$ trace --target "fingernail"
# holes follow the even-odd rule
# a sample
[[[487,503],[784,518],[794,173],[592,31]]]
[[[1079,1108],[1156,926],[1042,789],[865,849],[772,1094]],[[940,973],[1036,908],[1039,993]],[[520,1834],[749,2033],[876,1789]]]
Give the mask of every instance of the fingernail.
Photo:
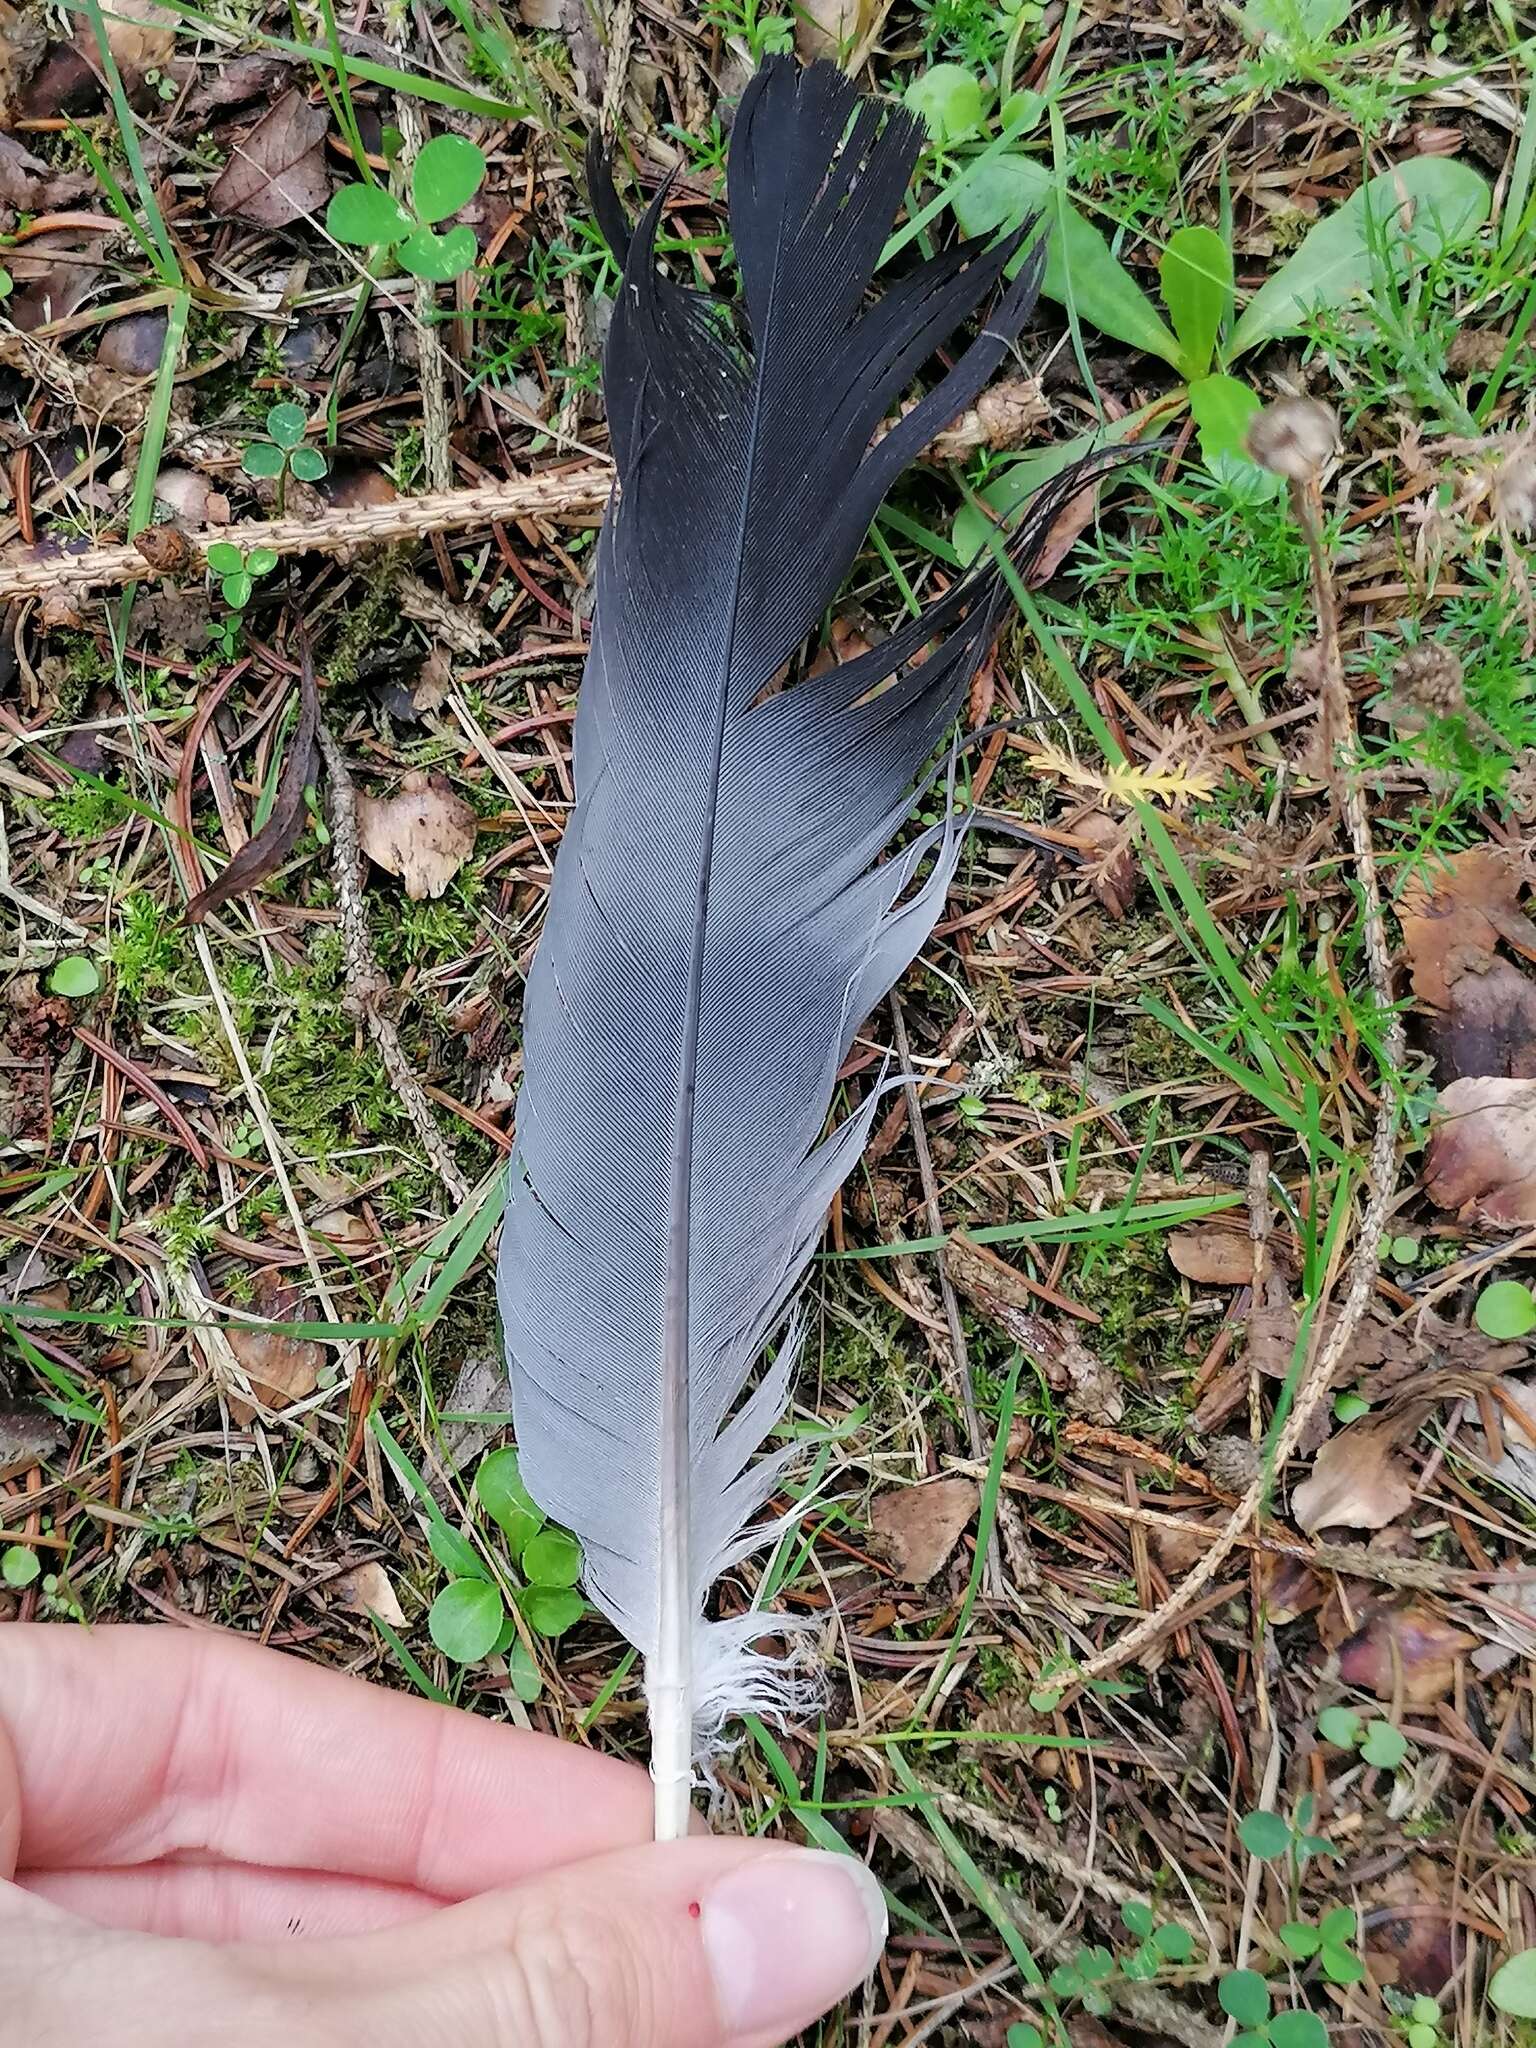
[[[793,2033],[821,2014],[871,1973],[885,1945],[888,1923],[882,1890],[870,1872],[854,1857],[811,1850],[793,1850],[747,1861],[707,1892],[701,1902],[700,1928],[722,2018],[729,2034]]]

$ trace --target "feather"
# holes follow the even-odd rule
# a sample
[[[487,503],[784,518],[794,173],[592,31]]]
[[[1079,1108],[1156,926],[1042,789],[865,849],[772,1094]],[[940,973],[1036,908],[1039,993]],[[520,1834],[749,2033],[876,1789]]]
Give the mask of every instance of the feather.
[[[867,655],[774,689],[837,592],[890,485],[940,428],[971,403],[1009,348],[1033,303],[1043,255],[1026,262],[980,335],[936,387],[877,440],[877,430],[917,371],[998,286],[1023,237],[964,245],[929,260],[867,304],[867,291],[920,149],[919,126],[903,111],[860,99],[834,67],[772,60],[748,84],[731,137],[727,198],[742,287],[736,312],[666,279],[655,258],[665,190],[630,232],[601,160],[593,163],[594,205],[624,272],[606,349],[605,391],[619,486],[597,552],[595,620],[574,737],[576,805],[565,832],[524,1006],[524,1070],[498,1275],[523,1479],[542,1509],[581,1537],[587,1591],[645,1658],[659,1837],[685,1831],[695,1756],[709,1754],[727,1718],[794,1705],[796,1670],[755,1652],[763,1617],[704,1618],[710,1587],[763,1538],[752,1526],[783,1473],[786,1453],[755,1456],[784,1415],[795,1359],[794,1297],[834,1193],[865,1145],[878,1094],[825,1136],[838,1071],[860,1024],[915,956],[936,920],[958,857],[961,829],[947,819],[885,858],[995,629],[1001,589],[993,566],[979,568]],[[1020,565],[1037,555],[1055,514],[1105,463],[1093,460],[1047,487],[1010,542]]]

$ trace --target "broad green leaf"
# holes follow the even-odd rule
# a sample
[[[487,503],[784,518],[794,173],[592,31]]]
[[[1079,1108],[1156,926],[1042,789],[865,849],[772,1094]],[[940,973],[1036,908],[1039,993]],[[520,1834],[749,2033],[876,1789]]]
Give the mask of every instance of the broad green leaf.
[[[1408,2048],[1438,2048],[1440,2038],[1438,2024],[1430,2022],[1416,2022],[1409,2025],[1407,2033]]]
[[[930,140],[941,147],[968,140],[981,132],[984,124],[984,101],[981,80],[961,65],[941,62],[923,69],[909,84],[903,96],[906,105],[924,119]]]
[[[303,482],[315,483],[325,476],[327,469],[326,457],[317,448],[299,447],[292,452],[289,465],[293,476]]]
[[[1282,480],[1261,469],[1247,453],[1246,438],[1252,419],[1262,408],[1259,396],[1240,380],[1221,373],[1192,381],[1188,389],[1190,409],[1198,429],[1202,457],[1211,474],[1243,496],[1255,500],[1269,496],[1282,487]]]
[[[1245,1816],[1238,1826],[1239,1839],[1248,1853],[1262,1860],[1271,1860],[1285,1853],[1292,1839],[1292,1832],[1287,1820],[1272,1812],[1256,1811]],[[1240,2020],[1245,2016],[1235,2013]]]
[[[1217,1983],[1217,1997],[1222,2010],[1242,2025],[1250,2027],[1262,2027],[1270,2015],[1270,1993],[1264,1979],[1254,1971],[1243,1969],[1226,1972]]]
[[[1513,1957],[1496,1972],[1488,1986],[1488,1999],[1496,2009],[1512,2017],[1536,2018],[1536,1949],[1528,1949]]]
[[[1151,1908],[1142,1901],[1132,1899],[1122,1902],[1120,1909],[1121,1919],[1128,1931],[1142,1939],[1152,1934],[1155,1922]]]
[[[286,457],[282,448],[269,441],[254,442],[245,449],[242,459],[242,468],[246,474],[254,478],[273,479],[282,473]],[[212,562],[212,549],[208,556]],[[219,543],[215,546],[227,545]]]
[[[1182,350],[1182,367],[1186,376],[1200,379],[1209,370],[1222,325],[1229,315],[1235,290],[1232,254],[1223,238],[1210,226],[1182,226],[1171,235],[1158,266],[1164,301]]]
[[[518,1596],[520,1606],[529,1624],[538,1634],[550,1638],[558,1637],[582,1617],[587,1605],[574,1589],[534,1585],[524,1589]]]
[[[522,1570],[531,1584],[560,1588],[574,1586],[580,1574],[582,1558],[580,1546],[575,1537],[561,1529],[547,1528],[533,1536],[521,1553]]]
[[[1325,1914],[1319,1925],[1320,1936],[1323,1941],[1338,1944],[1353,1941],[1357,1930],[1356,1914],[1349,1906],[1341,1906],[1332,1909]]]
[[[1347,19],[1357,0],[1251,0],[1243,12],[1244,25],[1258,37],[1271,37],[1280,42],[1314,48],[1325,42]]]
[[[468,1665],[479,1661],[492,1652],[503,1625],[503,1606],[497,1587],[481,1579],[452,1580],[435,1598],[428,1617],[429,1632],[436,1647],[452,1661]]]
[[[999,110],[999,126],[1012,137],[1019,137],[1031,131],[1045,114],[1048,103],[1045,96],[1037,91],[1023,89],[1010,94]]]
[[[478,147],[459,135],[446,132],[425,143],[411,168],[411,200],[417,216],[422,223],[436,223],[459,211],[474,195],[485,177],[486,159]]]
[[[1378,1768],[1397,1770],[1407,1758],[1409,1746],[1407,1739],[1400,1730],[1384,1719],[1370,1722],[1359,1750],[1364,1761]]]
[[[962,565],[968,565],[985,549],[987,532],[997,523],[1005,525],[1031,495],[1076,460],[1100,448],[1112,447],[1133,437],[1144,423],[1149,409],[1144,408],[1101,431],[1093,431],[1023,456],[1002,468],[978,494],[980,501],[997,515],[995,522],[976,506],[967,503],[957,511],[950,538]]]
[[[244,557],[239,547],[227,541],[216,541],[207,548],[205,558],[209,569],[220,574],[236,573],[244,567]]]
[[[1025,2022],[1018,2022],[1010,2026],[1005,2037],[1007,2048],[1043,2048],[1043,2036],[1039,2028]]]
[[[394,198],[380,186],[357,183],[340,187],[329,200],[326,217],[327,232],[337,241],[348,246],[367,247],[394,243],[410,232],[413,224],[410,217]]]
[[[1267,2032],[1270,2048],[1329,2048],[1329,2036],[1324,2022],[1314,2013],[1304,2010],[1294,2010],[1274,2016],[1268,2023]]]
[[[242,610],[248,602],[253,592],[253,579],[243,569],[222,577],[221,592],[226,602],[235,610]]]
[[[428,1520],[428,1545],[436,1561],[457,1578],[490,1579],[489,1571],[469,1541],[438,1516]]]
[[[397,246],[395,254],[402,267],[412,275],[433,282],[451,281],[473,266],[478,251],[474,232],[466,226],[456,226],[441,236],[428,227],[418,227]]]
[[[545,1518],[521,1480],[517,1452],[510,1447],[493,1452],[481,1460],[475,1476],[474,1492],[481,1505],[507,1536],[515,1554],[519,1554],[542,1526]]]
[[[49,974],[48,985],[53,993],[69,999],[80,1000],[95,994],[100,986],[100,974],[95,964],[89,957],[77,955],[60,959]]]
[[[1383,255],[1399,277],[1472,237],[1488,218],[1492,197],[1487,181],[1467,164],[1445,157],[1414,157],[1370,180],[1339,208],[1312,228],[1295,252],[1253,298],[1238,323],[1227,352],[1229,360],[1278,336],[1297,332],[1316,309],[1343,307],[1373,283]]]
[[[1482,1290],[1475,1305],[1474,1318],[1483,1334],[1498,1341],[1515,1341],[1536,1329],[1536,1298],[1526,1284],[1517,1280],[1506,1280],[1493,1283]]]
[[[536,1661],[523,1641],[519,1639],[509,1645],[507,1654],[510,1680],[517,1697],[527,1705],[538,1701],[542,1691],[542,1678]]]
[[[296,448],[303,439],[307,421],[305,413],[295,404],[283,401],[269,409],[266,422],[268,433],[280,449],[289,450]]]
[[[1007,153],[981,168],[955,191],[951,206],[963,231],[970,236],[1015,229],[1032,216],[1043,215],[1048,237],[1047,258],[1042,288],[1047,296],[1074,309],[1078,317],[1111,337],[1178,366],[1182,358],[1179,343],[1149,299],[1111,251],[1107,240],[1073,205],[1059,198],[1057,183],[1051,171],[1032,157]]]
[[[1306,1922],[1286,1922],[1279,1930],[1281,1940],[1291,1954],[1301,1959],[1307,1959],[1316,1954],[1322,1945],[1322,1935],[1318,1928]]]
[[[1156,1927],[1151,1937],[1152,1945],[1165,1960],[1176,1963],[1188,1960],[1193,1952],[1193,1938],[1185,1927],[1172,1924]]]
[[[1338,1984],[1352,1984],[1360,1981],[1365,1973],[1364,1963],[1360,1957],[1351,1950],[1326,1941],[1321,1948],[1319,1959],[1323,1973],[1330,1982]]]
[[[245,566],[251,577],[260,577],[269,574],[276,568],[279,557],[273,549],[265,546],[252,548],[246,558]]]
[[[38,1578],[41,1568],[36,1552],[30,1547],[15,1545],[0,1552],[0,1581],[11,1589],[20,1590],[30,1585]]]
[[[1319,1734],[1328,1742],[1345,1749],[1353,1749],[1359,1742],[1363,1733],[1362,1717],[1349,1707],[1336,1705],[1325,1709],[1319,1714],[1317,1725]]]

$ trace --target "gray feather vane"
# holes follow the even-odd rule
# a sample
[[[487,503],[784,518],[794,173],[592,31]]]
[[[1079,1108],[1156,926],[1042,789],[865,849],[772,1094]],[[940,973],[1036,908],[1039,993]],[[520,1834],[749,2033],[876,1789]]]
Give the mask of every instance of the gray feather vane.
[[[955,367],[878,439],[913,376],[998,287],[1021,239],[964,244],[909,271],[873,301],[868,289],[921,147],[918,125],[903,111],[859,97],[834,68],[770,60],[748,85],[731,136],[727,198],[742,290],[733,309],[666,279],[655,256],[664,191],[630,234],[602,162],[593,163],[594,201],[624,273],[606,349],[605,391],[619,487],[597,550],[595,622],[574,733],[575,807],[561,846],[524,1007],[524,1071],[498,1277],[523,1478],[540,1507],[581,1537],[589,1595],[645,1657],[659,1836],[685,1831],[693,1764],[732,1716],[793,1703],[794,1673],[753,1646],[781,1621],[705,1619],[712,1584],[763,1539],[755,1524],[784,1471],[784,1454],[756,1455],[786,1413],[794,1361],[794,1299],[830,1202],[866,1142],[878,1094],[826,1134],[837,1076],[859,1026],[916,955],[937,919],[961,845],[952,821],[915,836],[887,858],[995,628],[1001,589],[992,566],[975,571],[865,656],[774,689],[836,595],[887,489],[936,432],[973,401],[1016,337],[1036,294],[1040,260],[1027,261]],[[1018,563],[1034,559],[1059,508],[1110,460],[1060,477],[1027,511],[1009,543]]]

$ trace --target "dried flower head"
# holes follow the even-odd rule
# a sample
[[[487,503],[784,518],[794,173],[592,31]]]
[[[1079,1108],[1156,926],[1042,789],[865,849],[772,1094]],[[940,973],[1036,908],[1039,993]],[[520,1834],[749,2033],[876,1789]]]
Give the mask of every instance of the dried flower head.
[[[1248,454],[1261,466],[1291,481],[1304,482],[1314,479],[1337,449],[1339,436],[1337,417],[1328,406],[1311,399],[1285,399],[1265,408],[1254,417],[1247,435]]]
[[[1463,665],[1452,649],[1432,640],[1410,648],[1394,663],[1391,673],[1392,694],[1397,702],[1437,717],[1449,717],[1461,714],[1466,708]]]
[[[1232,1435],[1224,1435],[1208,1439],[1205,1460],[1207,1474],[1212,1484],[1222,1492],[1241,1495],[1256,1477],[1259,1467],[1259,1447],[1245,1438]]]

